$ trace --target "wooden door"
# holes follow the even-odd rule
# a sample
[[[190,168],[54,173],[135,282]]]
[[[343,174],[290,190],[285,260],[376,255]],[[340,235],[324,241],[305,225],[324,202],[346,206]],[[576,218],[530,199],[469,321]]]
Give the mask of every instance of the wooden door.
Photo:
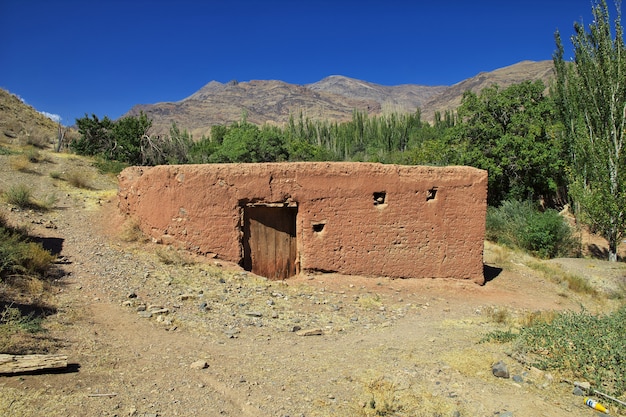
[[[296,265],[297,250],[296,235],[296,221],[297,207],[291,207],[249,206],[244,208],[244,233],[243,237],[244,259],[244,268],[256,274],[275,280],[287,278],[297,274]]]

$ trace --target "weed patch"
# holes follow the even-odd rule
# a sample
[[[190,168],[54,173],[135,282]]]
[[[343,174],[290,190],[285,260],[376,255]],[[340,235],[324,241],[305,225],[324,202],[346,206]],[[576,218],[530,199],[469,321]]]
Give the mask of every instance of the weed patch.
[[[66,181],[73,186],[77,188],[85,189],[89,189],[91,188],[89,184],[90,180],[90,176],[86,171],[82,170],[73,170],[68,172],[65,176]]]
[[[532,365],[542,370],[556,370],[591,382],[597,389],[618,396],[622,395],[626,387],[626,335],[626,306],[622,306],[618,311],[605,315],[594,315],[584,310],[577,312],[564,312],[556,314],[552,320],[537,320],[528,327],[523,327],[517,335],[503,332],[493,332],[484,337],[485,341],[507,342],[513,340],[515,349],[529,358]]]
[[[9,162],[11,169],[21,172],[29,172],[30,170],[31,163],[28,157],[24,155],[16,155],[10,157]]]

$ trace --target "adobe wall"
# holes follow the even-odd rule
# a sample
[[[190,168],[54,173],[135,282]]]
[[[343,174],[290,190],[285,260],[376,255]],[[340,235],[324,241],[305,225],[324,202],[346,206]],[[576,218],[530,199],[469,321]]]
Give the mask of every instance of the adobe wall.
[[[138,221],[143,232],[163,243],[172,243],[200,253],[213,253],[228,261],[238,262],[242,259],[241,232],[242,207],[250,203],[276,203],[297,204],[297,242],[300,270],[336,271],[340,273],[371,276],[469,279],[482,285],[487,187],[487,172],[469,167],[440,167],[406,166],[360,163],[301,163],[229,164],[183,165],[126,168],[119,176],[119,209]],[[433,199],[428,196],[434,188],[436,192]]]

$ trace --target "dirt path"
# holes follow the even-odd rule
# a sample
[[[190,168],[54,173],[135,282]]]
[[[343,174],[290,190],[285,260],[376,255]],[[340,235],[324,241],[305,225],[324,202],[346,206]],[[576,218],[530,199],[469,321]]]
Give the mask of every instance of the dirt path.
[[[571,395],[571,387],[560,383],[557,376],[526,368],[507,356],[502,345],[477,343],[490,330],[507,327],[493,318],[499,310],[512,319],[536,310],[577,309],[582,302],[591,309],[608,308],[606,304],[574,294],[534,271],[523,256],[512,258],[497,247],[487,246],[484,256],[494,278],[483,287],[465,282],[352,277],[333,274],[301,276],[284,282],[270,282],[241,270],[236,266],[212,260],[192,263],[183,255],[168,264],[163,247],[147,243],[126,243],[120,240],[112,183],[102,183],[92,192],[64,189],[55,210],[46,213],[10,212],[12,221],[31,224],[34,235],[61,240],[65,275],[54,285],[57,314],[48,318],[48,337],[57,338],[58,352],[70,355],[70,372],[0,377],[0,415],[23,416],[353,416],[383,415],[414,416],[593,416],[595,412],[582,406],[582,398]],[[493,377],[490,365],[503,359],[521,382]]]

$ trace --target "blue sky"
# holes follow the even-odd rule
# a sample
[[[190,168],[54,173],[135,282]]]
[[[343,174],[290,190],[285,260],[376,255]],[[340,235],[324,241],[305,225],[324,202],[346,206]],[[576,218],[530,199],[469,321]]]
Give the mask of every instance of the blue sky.
[[[553,33],[559,30],[568,47],[574,21],[592,22],[592,0],[558,0],[416,1],[269,0],[263,1],[241,0],[219,1],[182,0],[173,1],[153,0],[55,0],[0,0],[0,87],[17,95],[38,110],[59,115],[66,126],[88,113],[117,119],[136,104],[181,100],[211,81],[273,79],[298,84],[314,83],[329,75],[342,75],[385,85],[411,84],[430,85],[451,85],[484,71],[489,71],[525,60],[550,60],[555,48]]]

